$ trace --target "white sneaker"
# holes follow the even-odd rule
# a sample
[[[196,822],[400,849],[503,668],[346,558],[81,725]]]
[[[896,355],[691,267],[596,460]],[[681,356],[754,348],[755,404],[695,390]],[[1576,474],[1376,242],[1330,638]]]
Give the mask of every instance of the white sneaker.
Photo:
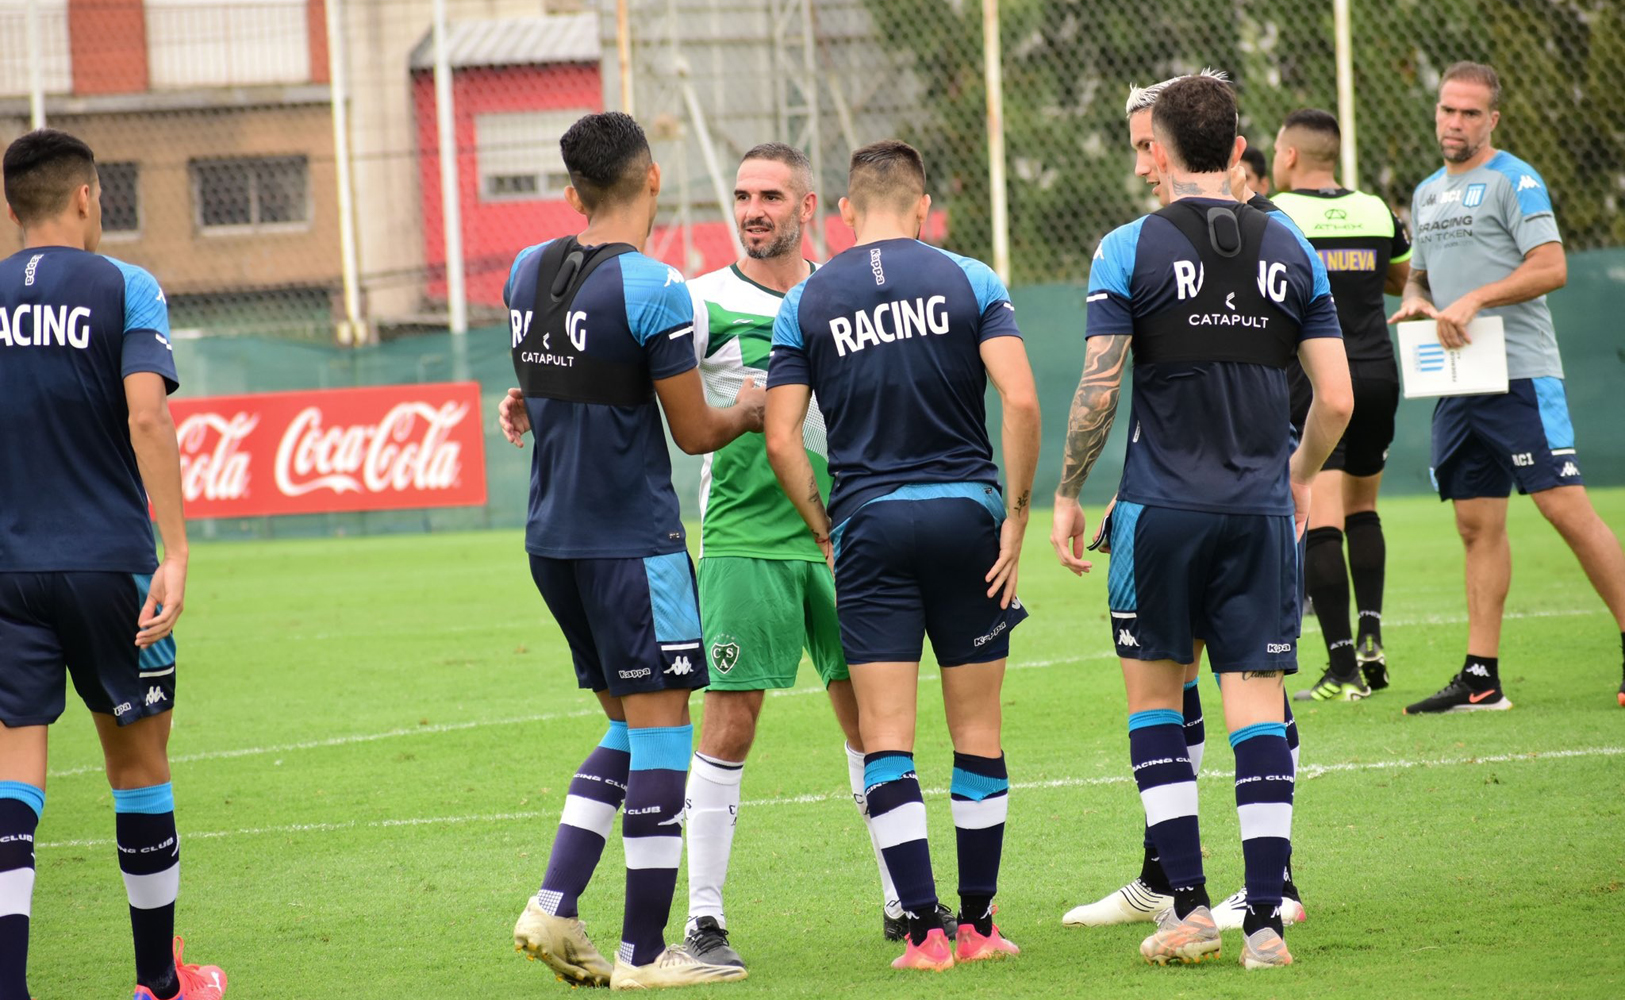
[[[548,915],[532,897],[514,928],[515,951],[525,952],[530,960],[542,960],[563,980],[577,985],[602,986],[609,984],[611,977],[611,966],[590,941],[579,918]]]
[[[1224,900],[1212,909],[1216,924],[1221,931],[1241,929],[1246,912],[1246,889],[1242,888]],[[1281,911],[1283,926],[1288,926],[1305,921],[1308,917],[1300,901],[1289,897],[1283,897]]]
[[[1154,891],[1139,877],[1098,901],[1071,909],[1062,917],[1063,926],[1103,926],[1136,922],[1150,922],[1155,920],[1158,914],[1173,905],[1173,896]]]
[[[741,980],[747,977],[747,970],[737,966],[708,964],[697,959],[681,946],[668,946],[653,962],[642,966],[633,966],[617,956],[609,982],[611,990],[623,990],[682,987]]]

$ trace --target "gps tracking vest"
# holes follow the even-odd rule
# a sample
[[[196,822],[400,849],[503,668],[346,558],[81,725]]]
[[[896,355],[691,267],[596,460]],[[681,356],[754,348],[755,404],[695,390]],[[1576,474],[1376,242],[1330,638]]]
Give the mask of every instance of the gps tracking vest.
[[[550,242],[539,255],[533,312],[529,327],[516,337],[511,357],[521,389],[526,397],[617,406],[639,406],[653,399],[653,386],[646,362],[629,363],[594,355],[587,350],[594,322],[583,312],[570,308],[586,280],[602,263],[635,250],[630,244],[616,243],[585,247],[569,236]],[[602,316],[599,321],[609,323],[613,317]],[[614,332],[612,326],[598,335]]]
[[[1259,253],[1268,224],[1267,215],[1246,205],[1205,205],[1180,200],[1155,213],[1181,231],[1196,252],[1196,261],[1175,260],[1176,297],[1167,308],[1137,320],[1132,346],[1135,363],[1228,362],[1248,363],[1283,369],[1297,356],[1299,324],[1282,306],[1288,290],[1286,263],[1266,260]]]

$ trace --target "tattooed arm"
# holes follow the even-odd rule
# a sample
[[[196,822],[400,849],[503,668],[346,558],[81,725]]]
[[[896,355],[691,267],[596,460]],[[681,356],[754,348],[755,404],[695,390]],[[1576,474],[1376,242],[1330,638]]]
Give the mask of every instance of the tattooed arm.
[[[1114,419],[1131,337],[1127,335],[1093,336],[1087,340],[1085,367],[1069,413],[1062,477],[1056,493],[1051,541],[1063,565],[1077,574],[1085,573],[1093,565],[1082,559],[1085,529],[1083,513],[1077,501],[1078,494],[1104,447]]]
[[[801,515],[828,559],[831,553],[830,540],[831,522],[804,446],[803,428],[812,395],[810,387],[804,384],[782,384],[768,390],[764,429],[768,458],[781,487]]]

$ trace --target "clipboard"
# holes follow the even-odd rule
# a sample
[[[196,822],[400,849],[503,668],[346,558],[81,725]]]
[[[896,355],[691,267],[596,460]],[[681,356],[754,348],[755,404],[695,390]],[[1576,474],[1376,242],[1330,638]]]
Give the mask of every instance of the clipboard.
[[[1496,315],[1474,319],[1467,328],[1471,342],[1459,349],[1445,348],[1439,341],[1433,319],[1397,323],[1398,344],[1404,399],[1463,395],[1504,393],[1509,389],[1503,320]]]

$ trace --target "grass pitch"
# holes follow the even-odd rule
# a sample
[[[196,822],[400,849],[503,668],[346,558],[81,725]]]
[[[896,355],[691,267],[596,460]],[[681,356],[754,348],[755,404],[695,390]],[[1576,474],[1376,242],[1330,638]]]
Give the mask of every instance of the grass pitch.
[[[1405,719],[1400,706],[1435,690],[1459,667],[1465,640],[1461,555],[1447,508],[1427,498],[1384,501],[1389,557],[1385,636],[1395,686],[1363,703],[1302,708],[1303,752],[1295,820],[1295,871],[1311,919],[1287,933],[1297,966],[1254,975],[1239,968],[1240,937],[1227,933],[1223,961],[1191,969],[1145,967],[1136,949],[1148,926],[1064,930],[1061,913],[1110,891],[1137,871],[1142,811],[1127,774],[1124,695],[1106,624],[1104,566],[1080,582],[1060,569],[1047,547],[1047,511],[1031,525],[1020,591],[1033,616],[1016,634],[1004,699],[1012,795],[998,922],[1024,954],[935,976],[890,970],[896,947],[881,940],[877,881],[870,849],[849,796],[840,735],[808,665],[797,689],[769,699],[747,777],[727,899],[734,942],[750,964],[749,981],[690,992],[695,996],[1008,997],[1622,997],[1625,987],[1625,712],[1615,704],[1620,655],[1617,630],[1567,550],[1526,499],[1513,499],[1514,579],[1501,663],[1513,712]],[[178,918],[191,958],[224,966],[233,998],[559,997],[567,987],[512,952],[510,928],[541,876],[570,774],[604,728],[591,696],[575,690],[564,644],[529,579],[519,531],[206,545],[194,548],[172,754],[185,869]],[[133,978],[125,898],[114,860],[112,805],[87,713],[74,706],[54,730],[48,804],[39,833],[30,984],[39,1000],[128,997]],[[1216,688],[1203,682],[1210,737],[1201,785],[1210,892],[1219,900],[1242,878],[1228,751]],[[945,793],[951,754],[932,682],[925,681],[917,751],[940,890],[952,901],[954,844]],[[618,941],[623,876],[618,832],[581,908],[602,951]],[[1593,493],[1605,520],[1625,530],[1625,489]],[[1295,689],[1317,676],[1323,648],[1311,630]],[[681,935],[683,884],[668,935]]]

